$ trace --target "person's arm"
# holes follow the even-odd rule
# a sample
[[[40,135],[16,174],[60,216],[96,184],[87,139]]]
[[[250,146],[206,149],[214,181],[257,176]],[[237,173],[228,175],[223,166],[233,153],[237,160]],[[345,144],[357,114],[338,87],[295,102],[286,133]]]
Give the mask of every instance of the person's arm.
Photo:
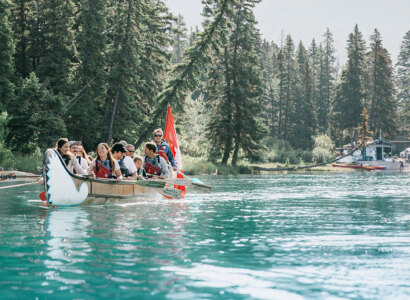
[[[176,167],[176,165],[174,157],[171,150],[169,146],[167,145],[164,150],[164,152],[165,152],[172,167]]]
[[[95,173],[92,171],[94,171],[95,165],[96,162],[94,161],[92,161],[87,169],[87,174]]]
[[[135,180],[137,176],[137,169],[134,163],[132,158],[128,156],[127,155],[124,159],[124,163],[126,167],[132,175],[132,180]]]
[[[160,165],[162,173],[160,177],[167,178],[169,177],[168,165],[165,160],[164,158],[160,157]]]
[[[76,172],[78,174],[82,175],[86,175],[87,173],[85,171],[80,165],[76,157],[75,156],[71,156],[73,157],[70,157],[70,163],[72,164],[73,168]]]
[[[114,173],[116,177],[117,181],[119,181],[123,180],[123,178],[121,172],[120,167],[117,160],[114,160],[114,165],[115,169]]]
[[[82,156],[81,158],[81,162],[80,164],[83,169],[86,170],[88,169],[88,164],[86,160],[86,158],[85,160]]]

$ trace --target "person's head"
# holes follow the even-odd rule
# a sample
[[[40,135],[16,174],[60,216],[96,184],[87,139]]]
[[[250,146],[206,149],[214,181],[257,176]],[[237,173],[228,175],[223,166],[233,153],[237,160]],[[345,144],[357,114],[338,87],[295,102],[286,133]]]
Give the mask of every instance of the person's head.
[[[114,160],[110,149],[107,143],[101,143],[99,144],[98,144],[96,152],[97,154],[96,160],[104,161],[108,159],[110,160],[111,169],[114,170]]]
[[[69,142],[67,138],[61,138],[56,142],[56,146],[55,147],[58,152],[62,155],[67,155],[69,151]]]
[[[81,144],[80,146],[79,144],[78,149],[80,156],[82,156],[84,158],[88,157],[87,156],[86,152],[83,146]]]
[[[124,140],[123,140],[118,143],[120,143],[125,147],[128,143]]]
[[[127,144],[125,147],[126,151],[125,155],[132,157],[133,157],[135,151],[135,147],[131,144]]]
[[[135,165],[137,169],[140,169],[142,167],[143,163],[143,158],[140,156],[135,156],[133,160]]]
[[[104,158],[108,157],[111,153],[110,149],[108,145],[109,144],[103,143],[99,143],[96,150],[97,155],[97,159],[103,160],[101,159]]]
[[[146,156],[151,157],[155,156],[155,155],[157,148],[156,144],[153,142],[147,142],[145,145],[144,152]]]
[[[78,149],[78,154],[84,159],[85,159],[89,165],[92,160],[93,159],[90,159],[86,151],[81,144],[80,146],[79,144]]]
[[[76,156],[80,156],[80,150],[79,148],[81,144],[81,142],[77,141],[71,141],[70,143],[69,141],[70,147],[70,152],[72,153]]]
[[[120,143],[116,143],[112,146],[111,151],[112,153],[114,158],[118,160],[122,159],[124,154],[126,151],[124,145]]]
[[[160,144],[162,142],[163,132],[161,128],[157,128],[159,129],[154,130],[153,135],[154,142],[157,144]]]

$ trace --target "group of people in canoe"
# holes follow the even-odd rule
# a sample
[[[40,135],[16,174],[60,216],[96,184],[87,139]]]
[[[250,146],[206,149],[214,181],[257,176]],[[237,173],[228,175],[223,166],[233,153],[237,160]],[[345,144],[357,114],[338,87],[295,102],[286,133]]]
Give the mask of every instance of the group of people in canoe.
[[[82,175],[88,175],[95,178],[113,179],[120,180],[136,180],[138,178],[143,179],[151,177],[162,179],[169,177],[168,162],[176,172],[177,168],[174,157],[170,148],[163,138],[163,131],[159,128],[153,132],[153,137],[152,141],[145,144],[144,153],[144,157],[135,155],[135,150],[134,146],[124,141],[116,143],[110,148],[107,143],[99,143],[96,150],[96,156],[93,160],[88,156],[83,147],[81,142],[74,141],[70,141],[66,138],[60,138],[57,142],[55,148],[64,161],[68,170],[75,174]]]

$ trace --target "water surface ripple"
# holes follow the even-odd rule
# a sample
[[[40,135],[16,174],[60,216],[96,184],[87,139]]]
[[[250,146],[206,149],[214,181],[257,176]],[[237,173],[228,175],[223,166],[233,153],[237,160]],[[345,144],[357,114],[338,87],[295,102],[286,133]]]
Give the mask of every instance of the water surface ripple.
[[[398,299],[410,299],[410,174],[376,172],[337,174],[295,174],[244,176],[209,176],[200,178],[213,186],[213,194],[189,194],[182,200],[155,199],[133,203],[49,209],[38,200],[39,187],[30,186],[0,191],[0,299],[41,299],[93,299],[110,298],[133,299]]]

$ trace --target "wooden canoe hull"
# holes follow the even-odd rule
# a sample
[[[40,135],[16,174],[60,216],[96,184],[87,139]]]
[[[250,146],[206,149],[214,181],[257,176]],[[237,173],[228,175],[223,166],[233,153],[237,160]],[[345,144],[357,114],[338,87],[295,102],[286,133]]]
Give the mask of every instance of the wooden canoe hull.
[[[144,199],[160,196],[159,192],[164,189],[165,181],[161,184],[156,183],[155,187],[148,187],[135,181],[123,181],[96,179],[79,176],[69,172],[59,154],[53,149],[46,150],[43,167],[44,184],[47,202],[51,206],[71,206],[92,203],[99,199],[102,204],[115,199],[118,201],[135,199],[140,198]]]
[[[73,177],[74,182],[77,189],[84,183],[88,186],[88,197],[101,198],[135,198],[136,196],[157,194],[161,190],[160,188],[156,189],[145,187],[135,183],[131,182],[115,182],[114,180],[106,182],[102,180],[94,179],[84,179],[76,177]]]

